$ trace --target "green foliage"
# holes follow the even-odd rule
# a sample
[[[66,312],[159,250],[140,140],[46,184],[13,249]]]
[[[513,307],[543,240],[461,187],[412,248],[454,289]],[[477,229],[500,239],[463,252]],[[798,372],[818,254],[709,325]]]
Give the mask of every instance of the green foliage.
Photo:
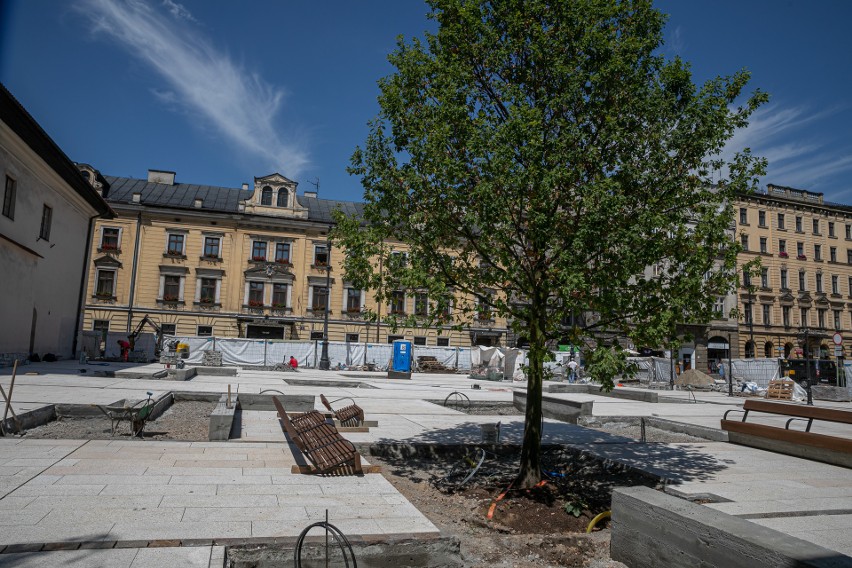
[[[572,501],[570,501],[563,504],[563,508],[567,513],[579,518],[583,513],[587,506],[578,498],[576,498]]]
[[[484,305],[530,341],[533,365],[540,368],[546,343],[563,336],[586,346],[587,373],[611,388],[613,375],[626,370],[623,354],[609,345],[613,336],[627,336],[637,345],[659,345],[676,336],[678,323],[709,321],[715,298],[733,290],[739,246],[733,238],[733,198],[754,188],[766,164],[744,148],[727,164],[719,156],[726,143],[767,96],[759,92],[742,98],[749,74],[744,70],[694,86],[688,64],[676,58],[668,62],[659,52],[665,18],[646,1],[586,0],[428,0],[439,31],[422,39],[401,40],[389,59],[397,71],[380,81],[379,111],[364,145],[353,153],[350,172],[360,177],[365,190],[363,215],[356,219],[338,216],[333,238],[347,250],[346,278],[376,292],[381,303],[388,304],[394,290],[422,291],[433,305],[424,323],[466,326]],[[533,434],[540,405],[528,405],[524,452],[537,450]],[[539,393],[542,371],[528,374],[529,393]]]

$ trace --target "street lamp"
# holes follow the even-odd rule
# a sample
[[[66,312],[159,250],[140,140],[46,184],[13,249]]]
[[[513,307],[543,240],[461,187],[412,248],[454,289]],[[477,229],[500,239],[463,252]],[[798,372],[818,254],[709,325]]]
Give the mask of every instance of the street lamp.
[[[800,332],[804,339],[805,362],[806,376],[807,405],[813,405],[811,383],[810,359],[809,350],[809,329],[806,325]]]
[[[732,369],[732,339],[730,331],[728,334],[728,360],[729,364],[727,369],[728,373],[727,377],[728,379],[728,386],[729,396],[733,397]]]
[[[328,329],[330,302],[331,297],[330,284],[331,258],[331,246],[330,241],[327,241],[326,250],[326,270],[327,274],[326,283],[326,304],[324,312],[323,335],[323,341],[320,361],[319,362],[319,370],[330,370],[330,362],[328,348]]]

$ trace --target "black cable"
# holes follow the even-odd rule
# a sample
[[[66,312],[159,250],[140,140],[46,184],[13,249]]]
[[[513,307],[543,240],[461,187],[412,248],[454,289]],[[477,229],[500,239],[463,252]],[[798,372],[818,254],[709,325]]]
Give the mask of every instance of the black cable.
[[[357,561],[350,543],[343,533],[335,526],[325,521],[321,521],[312,524],[304,529],[298,538],[294,552],[294,568],[301,568],[301,553],[304,540],[308,533],[312,528],[319,527],[325,528],[327,533],[330,532],[337,543],[341,551],[345,565],[348,568],[350,565],[346,552],[347,548],[352,560],[352,567],[357,568]]]

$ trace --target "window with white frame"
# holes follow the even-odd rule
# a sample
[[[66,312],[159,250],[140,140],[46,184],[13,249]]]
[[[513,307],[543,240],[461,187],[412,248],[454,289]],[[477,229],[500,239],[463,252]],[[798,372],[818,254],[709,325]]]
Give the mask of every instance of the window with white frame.
[[[842,329],[841,320],[841,310],[833,310],[833,317],[834,329],[836,330],[840,330]]]
[[[311,310],[315,312],[323,312],[327,310],[329,306],[329,297],[328,288],[323,285],[314,285],[310,287],[311,297]]]
[[[291,243],[279,242],[275,244],[275,262],[281,264],[291,264],[290,258],[291,248]]]
[[[165,302],[175,302],[183,300],[183,284],[184,280],[183,276],[174,274],[161,274],[161,300]]]
[[[120,247],[121,229],[113,227],[103,227],[101,233],[101,238],[99,250],[104,251],[113,251],[117,252],[120,251]]]
[[[329,252],[327,244],[314,244],[314,249],[313,262],[314,266],[323,267],[328,266],[329,260]]]
[[[95,295],[104,298],[110,298],[115,296],[116,275],[116,271],[111,269],[98,269],[96,279]]]
[[[769,287],[769,269],[766,267],[761,267],[761,287],[765,289]]]
[[[352,287],[347,287],[346,290],[346,300],[345,298],[346,311],[350,313],[360,313],[362,310],[362,290]]]
[[[266,261],[267,255],[267,242],[262,240],[254,240],[252,246],[252,250],[251,257],[253,261]]]
[[[203,257],[209,259],[217,259],[221,257],[221,237],[215,236],[205,236],[204,240]]]
[[[181,233],[175,233],[169,232],[167,237],[166,254],[170,256],[184,256],[185,235]]]
[[[213,334],[213,327],[209,325],[197,325],[197,337],[211,337]]]
[[[249,307],[261,307],[265,305],[265,283],[260,281],[247,281],[247,295],[246,302]]]
[[[202,304],[215,304],[219,303],[219,286],[220,280],[216,278],[206,277],[198,278],[198,301]]]
[[[276,282],[272,284],[272,307],[278,309],[285,309],[290,307],[290,286],[286,283]]]
[[[782,306],[782,318],[784,327],[790,327],[791,325],[790,319],[791,307],[789,306]]]
[[[714,302],[714,306],[713,310],[714,310],[715,317],[720,318],[724,317],[724,309],[725,301],[724,297],[717,297]]]

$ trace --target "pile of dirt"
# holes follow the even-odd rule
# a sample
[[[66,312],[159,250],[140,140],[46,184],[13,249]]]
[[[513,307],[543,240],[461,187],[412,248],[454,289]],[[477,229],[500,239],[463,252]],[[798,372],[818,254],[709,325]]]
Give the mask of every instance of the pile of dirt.
[[[209,420],[216,403],[191,401],[177,401],[155,420],[146,423],[141,440],[209,441]],[[111,432],[110,418],[104,416],[96,417],[65,417],[26,431],[25,437],[33,439],[131,439],[130,426],[126,421],[120,424],[114,436]]]
[[[461,544],[462,559],[465,566],[529,568],[566,567],[600,568],[622,566],[609,558],[609,531],[604,521],[591,535],[584,532],[596,514],[610,510],[612,489],[616,486],[644,485],[653,486],[655,482],[638,472],[567,449],[548,450],[544,458],[545,482],[532,490],[515,490],[511,486],[517,470],[518,456],[496,456],[490,453],[472,478],[459,486],[480,460],[475,450],[466,458],[437,461],[415,458],[371,457],[369,461],[383,464],[382,473],[401,493],[445,534],[457,537]]]

